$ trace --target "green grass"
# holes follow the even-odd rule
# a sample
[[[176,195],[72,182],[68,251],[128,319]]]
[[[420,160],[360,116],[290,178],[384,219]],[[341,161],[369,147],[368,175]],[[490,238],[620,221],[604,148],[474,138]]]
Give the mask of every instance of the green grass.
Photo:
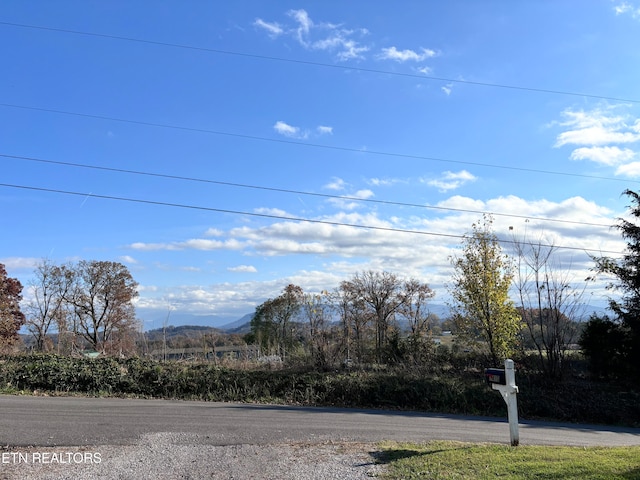
[[[388,464],[388,472],[381,478],[402,479],[536,479],[625,480],[640,479],[640,447],[567,447],[523,446],[515,448],[501,445],[460,443],[454,442],[435,441],[423,444],[387,443],[382,445],[383,452],[380,457],[382,463]]]

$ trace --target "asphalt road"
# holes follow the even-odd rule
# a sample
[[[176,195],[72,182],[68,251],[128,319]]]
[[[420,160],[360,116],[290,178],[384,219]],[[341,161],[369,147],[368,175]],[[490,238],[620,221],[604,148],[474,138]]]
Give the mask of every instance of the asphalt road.
[[[423,442],[436,439],[475,442],[509,443],[509,429],[505,419],[369,410],[176,401],[99,398],[9,396],[0,396],[0,445],[14,447],[38,446],[133,445],[145,434],[162,433],[195,433],[202,445],[261,445],[291,442],[374,442],[385,440]],[[640,445],[640,429],[524,421],[520,419],[520,444],[593,446]]]

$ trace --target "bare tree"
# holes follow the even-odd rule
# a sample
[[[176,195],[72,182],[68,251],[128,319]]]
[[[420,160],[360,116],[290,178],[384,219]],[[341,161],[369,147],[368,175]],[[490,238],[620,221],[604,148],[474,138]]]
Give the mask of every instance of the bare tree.
[[[320,367],[325,367],[329,362],[329,329],[332,306],[328,301],[328,295],[324,292],[321,294],[304,294],[302,301],[302,312],[308,323],[309,329],[309,344],[313,360],[316,365]]]
[[[340,285],[332,294],[332,303],[339,313],[342,325],[343,352],[345,361],[350,362],[355,358],[356,362],[360,363],[364,361],[367,353],[367,346],[369,342],[369,334],[372,317],[365,303],[358,295],[352,283],[348,281],[343,281]]]
[[[68,309],[65,299],[68,295],[73,281],[73,272],[65,266],[58,266],[45,259],[36,266],[33,279],[30,284],[31,292],[31,299],[25,307],[27,328],[34,337],[37,351],[47,351],[51,349],[53,344],[48,337],[49,332],[52,327],[63,327],[58,329],[59,336],[64,333]]]
[[[557,258],[556,249],[552,244],[544,244],[540,241],[536,242],[514,239],[517,255],[517,266],[515,278],[515,284],[519,299],[521,314],[532,342],[536,349],[542,371],[551,378],[561,378],[568,345],[576,341],[577,331],[574,321],[585,312],[583,300],[586,282],[581,287],[576,285],[574,279],[570,277],[571,265],[564,268]]]
[[[367,307],[375,324],[376,337],[375,348],[377,360],[382,362],[383,350],[387,345],[391,322],[402,303],[400,292],[402,284],[400,279],[394,274],[387,272],[366,271],[355,275],[347,284],[352,291],[355,300],[363,302]]]
[[[407,321],[410,330],[409,337],[409,349],[414,361],[417,362],[424,359],[424,354],[428,354],[433,347],[431,335],[431,324],[432,316],[427,305],[436,293],[426,284],[421,282],[416,279],[410,279],[403,282],[400,298],[401,302],[397,312]]]
[[[137,284],[126,267],[120,263],[105,261],[80,261],[75,268],[73,285],[66,298],[72,307],[75,326],[75,330],[97,351],[115,353],[119,352],[123,353],[132,347],[131,338],[135,338],[136,324],[135,310],[132,302],[138,295]]]

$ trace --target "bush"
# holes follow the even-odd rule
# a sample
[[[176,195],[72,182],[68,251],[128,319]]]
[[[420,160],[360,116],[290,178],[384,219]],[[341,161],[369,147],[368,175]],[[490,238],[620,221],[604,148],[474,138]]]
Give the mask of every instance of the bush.
[[[427,369],[378,369],[324,372],[305,369],[275,370],[235,370],[208,364],[163,363],[137,358],[122,359],[108,358],[87,359],[35,354],[31,355],[0,357],[0,381],[4,392],[28,391],[182,399],[193,400],[278,403],[282,404],[394,409],[506,417],[506,408],[499,394],[485,386],[482,371],[473,357],[448,355],[450,363],[434,364]],[[529,373],[518,366],[517,381],[520,391],[518,401],[521,418],[640,426],[640,393],[606,383],[598,384],[584,380],[553,384],[536,373]]]

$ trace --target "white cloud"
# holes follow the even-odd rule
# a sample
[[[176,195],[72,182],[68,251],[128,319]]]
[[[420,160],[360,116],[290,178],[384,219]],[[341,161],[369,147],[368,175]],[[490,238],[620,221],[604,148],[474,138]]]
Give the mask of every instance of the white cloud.
[[[632,178],[636,178],[640,177],[640,162],[631,162],[627,164],[619,166],[615,171],[616,175],[624,175]]]
[[[254,212],[259,214],[280,217],[285,217],[290,216],[292,215],[283,210],[275,208],[271,208],[262,207],[254,209]]]
[[[298,10],[290,10],[287,14],[299,24],[295,30],[298,41],[303,45],[307,43],[307,38],[312,27],[313,23],[305,10],[302,9]]]
[[[259,19],[253,24],[266,31],[273,38],[280,36],[288,36],[296,40],[303,48],[310,50],[334,52],[338,60],[342,61],[363,58],[363,54],[369,51],[369,46],[361,44],[359,39],[367,36],[369,32],[365,28],[353,29],[348,29],[339,24],[327,22],[314,22],[305,9],[288,10],[286,15],[294,23],[284,26],[275,22],[269,22]]]
[[[636,154],[633,150],[626,148],[622,149],[616,146],[596,146],[592,147],[582,147],[577,149],[572,152],[570,158],[573,160],[590,160],[600,164],[612,166],[627,162],[634,158]]]
[[[206,236],[213,236],[217,237],[225,235],[224,234],[224,232],[222,230],[214,228],[210,228],[206,230],[205,235]]]
[[[228,271],[236,273],[256,273],[257,269],[253,266],[249,265],[239,265],[235,267],[231,267],[227,268]]]
[[[291,125],[283,121],[278,121],[273,125],[273,129],[278,133],[289,138],[302,139],[308,139],[311,135],[312,132],[308,129],[303,129],[300,127]],[[324,125],[320,125],[315,128],[315,135],[319,136],[324,135],[331,135],[333,132],[333,127]]]
[[[377,186],[390,186],[401,182],[401,180],[397,179],[387,178],[383,179],[377,178],[372,178],[367,181],[370,185]]]
[[[281,26],[277,23],[270,23],[258,18],[255,20],[254,25],[263,29],[267,31],[268,34],[272,37],[276,37],[284,33],[284,31]]]
[[[152,243],[136,242],[130,245],[129,248],[140,251],[170,251],[193,250],[207,251],[214,250],[238,250],[243,247],[237,240],[233,239],[223,241],[206,239],[191,239],[184,241],[180,241],[168,243]]]
[[[624,15],[628,14],[635,19],[640,19],[640,5],[635,5],[625,1],[619,2],[614,5],[614,10],[617,15]]]
[[[439,191],[444,192],[459,188],[465,184],[476,180],[478,178],[465,170],[458,172],[453,172],[447,171],[442,174],[441,178],[435,179],[425,180],[425,183],[430,186],[436,187]]]
[[[601,165],[618,167],[615,173],[621,175],[636,176],[635,172],[636,168],[632,166],[626,166],[638,158],[638,152],[630,147],[633,143],[640,142],[640,119],[618,112],[625,107],[620,106],[614,107],[608,106],[594,109],[590,111],[580,110],[565,110],[562,114],[564,120],[555,124],[565,128],[556,138],[555,147],[572,146],[577,147],[570,154],[571,160],[589,160]]]
[[[132,264],[136,264],[138,263],[136,259],[130,256],[126,255],[124,256],[119,257],[119,260],[122,262]]]
[[[629,116],[617,115],[612,114],[612,108],[603,109],[599,108],[588,112],[581,110],[577,111],[565,110],[562,115],[567,119],[559,125],[569,128],[557,136],[555,147],[567,145],[604,145],[612,143],[632,143],[640,140],[640,120],[636,119],[634,124]]]
[[[42,259],[33,258],[29,257],[10,257],[6,258],[0,259],[0,264],[4,265],[10,276],[11,276],[9,270],[18,269],[35,269],[38,264],[41,263]]]
[[[309,135],[305,132],[301,132],[300,128],[295,126],[290,125],[282,121],[277,121],[273,127],[276,132],[287,137],[296,138],[300,138],[304,139]]]
[[[226,248],[227,246],[226,242],[216,240],[202,239],[190,239],[183,242],[176,243],[175,245],[181,249],[208,250],[216,250]]]
[[[448,97],[452,92],[453,86],[452,82],[441,87],[441,89]]]
[[[394,46],[391,47],[383,48],[381,54],[379,54],[378,58],[392,60],[399,62],[414,61],[421,61],[436,56],[437,54],[434,50],[423,48],[418,52],[409,49],[399,50]]]
[[[186,272],[200,272],[203,270],[199,267],[189,266],[184,266],[179,269]]]
[[[293,283],[314,291],[336,288],[340,281],[363,269],[386,270],[402,276],[415,276],[428,282],[440,297],[445,294],[442,286],[452,274],[448,258],[460,251],[461,236],[470,232],[471,224],[480,220],[482,211],[498,212],[515,216],[495,216],[494,229],[499,238],[510,240],[513,235],[525,235],[534,240],[541,238],[552,241],[559,246],[570,246],[574,250],[564,250],[563,254],[577,278],[585,278],[593,262],[581,249],[620,252],[625,246],[617,231],[610,228],[618,215],[606,208],[580,197],[573,197],[557,202],[542,199],[533,201],[512,195],[481,200],[455,195],[437,204],[438,209],[404,209],[387,218],[377,211],[340,211],[330,215],[312,217],[333,224],[275,220],[266,225],[262,221],[219,232],[220,239],[228,239],[221,247],[236,245],[238,254],[268,262],[270,280],[239,283],[219,283],[211,285],[174,286],[144,295],[139,305],[166,311],[166,304],[173,304],[180,310],[218,314],[223,309],[246,314],[265,299],[278,295],[286,284]],[[240,260],[231,264],[227,272],[254,273],[263,267]],[[205,248],[212,245],[191,240],[157,244],[173,248]],[[356,228],[345,224],[374,226],[381,229]],[[274,270],[274,256],[284,259],[277,262],[280,270]],[[470,174],[458,172],[450,176],[468,178]],[[600,223],[602,227],[571,222]],[[392,229],[412,230],[416,233],[403,233]],[[556,223],[545,220],[553,218],[566,220]],[[368,197],[367,190],[361,190],[358,195]],[[532,216],[528,219],[522,218],[523,211]]]
[[[359,190],[354,194],[350,196],[352,196],[356,198],[363,199],[367,199],[373,197],[374,195],[373,191],[372,191],[368,189],[361,189],[363,190]]]
[[[323,188],[331,190],[340,191],[345,189],[346,188],[346,184],[344,180],[340,178],[336,177],[334,177],[330,183],[326,184]]]
[[[327,201],[335,207],[347,211],[352,211],[358,208],[363,207],[363,203],[353,199],[361,199],[365,200],[370,198],[374,196],[373,190],[366,189],[362,189],[353,193],[345,195],[345,198],[340,197],[338,198],[331,198]]]
[[[159,290],[160,289],[156,286],[152,285],[143,285],[139,284],[137,288],[137,291],[140,292],[155,292]]]

